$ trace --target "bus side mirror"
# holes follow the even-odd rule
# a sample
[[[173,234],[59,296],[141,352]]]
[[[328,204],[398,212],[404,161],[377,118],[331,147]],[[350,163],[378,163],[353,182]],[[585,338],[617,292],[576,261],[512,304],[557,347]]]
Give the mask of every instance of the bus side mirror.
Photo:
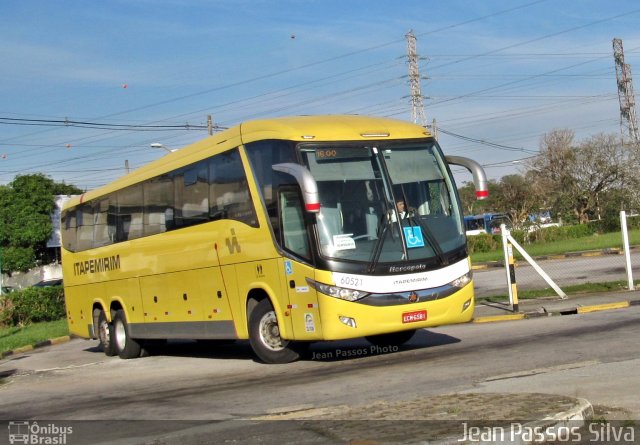
[[[476,192],[476,199],[481,200],[488,198],[489,194],[487,177],[485,172],[481,165],[475,161],[469,158],[456,156],[446,156],[445,158],[448,163],[454,165],[458,165],[464,167],[472,173]]]
[[[285,173],[294,176],[301,189],[306,212],[318,213],[320,210],[320,204],[318,192],[317,183],[308,169],[301,165],[293,163],[281,163],[272,166],[273,170]]]

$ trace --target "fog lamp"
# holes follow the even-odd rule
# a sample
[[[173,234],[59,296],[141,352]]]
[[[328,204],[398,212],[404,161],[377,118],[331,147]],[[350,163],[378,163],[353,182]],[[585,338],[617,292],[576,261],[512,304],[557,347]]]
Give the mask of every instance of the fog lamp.
[[[352,328],[356,328],[357,327],[355,319],[349,317],[343,316],[339,316],[339,320],[344,324]]]

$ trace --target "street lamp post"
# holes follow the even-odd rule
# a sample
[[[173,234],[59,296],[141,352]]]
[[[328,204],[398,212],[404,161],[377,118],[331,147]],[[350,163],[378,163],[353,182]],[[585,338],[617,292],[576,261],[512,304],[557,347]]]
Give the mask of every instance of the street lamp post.
[[[177,151],[177,149],[172,149],[167,147],[161,143],[157,143],[157,142],[155,143],[151,143],[150,146],[151,148],[162,149],[170,153],[173,152]]]

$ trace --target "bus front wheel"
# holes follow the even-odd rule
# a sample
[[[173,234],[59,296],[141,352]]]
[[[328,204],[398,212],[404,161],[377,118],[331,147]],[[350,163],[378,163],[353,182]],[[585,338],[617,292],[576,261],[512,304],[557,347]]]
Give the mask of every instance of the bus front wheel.
[[[116,350],[120,358],[125,359],[138,358],[141,353],[141,345],[130,336],[129,329],[124,311],[120,308],[116,313],[113,320],[113,330]]]
[[[260,360],[266,363],[272,364],[287,363],[294,361],[300,358],[300,352],[293,341],[286,340],[281,338],[278,322],[274,309],[269,299],[263,299],[254,308],[249,317],[249,338],[251,347]]]
[[[106,356],[112,356],[116,355],[115,341],[112,323],[109,323],[103,310],[99,310],[99,313],[97,319],[97,332],[99,341]]]

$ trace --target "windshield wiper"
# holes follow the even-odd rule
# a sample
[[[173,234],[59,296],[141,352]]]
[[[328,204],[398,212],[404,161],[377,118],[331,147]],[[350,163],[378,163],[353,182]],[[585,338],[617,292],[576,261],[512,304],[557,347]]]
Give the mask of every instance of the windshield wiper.
[[[401,191],[403,202],[404,202],[406,215],[405,219],[409,222],[410,226],[415,226],[419,227],[426,241],[431,245],[436,256],[440,264],[444,266],[448,264],[448,261],[444,255],[443,251],[435,237],[429,232],[419,217],[416,217],[415,208],[410,208],[408,205],[408,201],[405,193],[404,186],[401,186]],[[402,231],[403,245],[407,242],[404,238],[404,231]],[[399,222],[402,230],[402,225],[400,220]],[[406,259],[408,256],[405,251]]]
[[[426,240],[432,247],[437,258],[442,266],[448,265],[448,261],[445,256],[443,251],[435,237],[428,231],[426,226],[423,223],[420,218],[415,216],[415,210],[408,211],[408,217],[406,218],[409,222],[411,226],[415,226],[419,227],[423,235]]]
[[[373,273],[377,267],[383,248],[387,233],[390,231],[392,241],[395,237],[394,232],[390,228],[394,222],[392,218],[392,215],[395,210],[387,201],[384,201],[386,208],[381,217],[381,224],[377,234],[378,238],[375,244],[367,271],[369,273]],[[403,240],[402,235],[399,235],[401,242],[403,254],[403,258],[408,258],[407,248]],[[400,231],[403,231],[399,221],[394,221],[400,227]],[[396,220],[399,215],[396,214]]]
[[[390,225],[389,219],[387,217],[385,212],[381,218],[381,229],[379,230],[377,235],[378,237],[374,246],[367,270],[367,273],[371,274],[375,271],[381,255],[385,237]]]

